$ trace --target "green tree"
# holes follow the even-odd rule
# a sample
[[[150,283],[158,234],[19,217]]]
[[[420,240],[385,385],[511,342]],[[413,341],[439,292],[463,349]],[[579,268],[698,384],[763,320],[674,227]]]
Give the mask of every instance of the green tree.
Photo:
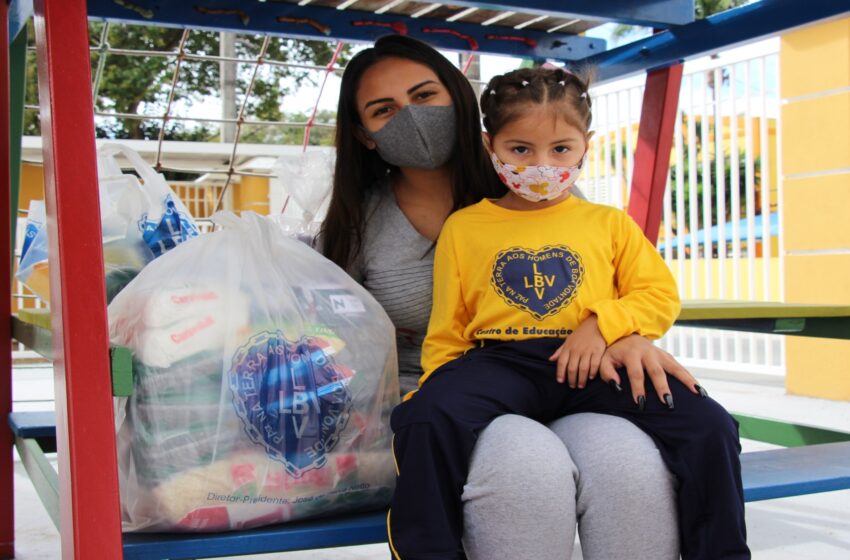
[[[244,127],[241,138],[243,142],[266,144],[299,145],[304,142],[305,126],[296,126],[276,125],[274,126],[264,126]],[[310,129],[308,145],[313,146],[333,146],[335,129],[325,127],[315,126]],[[319,110],[314,118],[314,123],[320,124],[335,125],[336,119],[336,111]],[[311,115],[301,112],[285,113],[280,120],[289,123],[306,123]]]
[[[695,18],[699,20],[718,13],[747,4],[754,0],[695,0],[694,6]],[[612,34],[612,38],[615,43],[637,33],[644,28],[637,26],[625,25],[621,24],[614,27]]]
[[[161,117],[166,111],[176,64],[176,56],[129,56],[116,53],[105,54],[95,49],[100,43],[104,23],[89,22],[92,76],[96,75],[101,56],[106,56],[101,78],[98,84],[95,105],[97,111]],[[246,116],[256,120],[277,121],[284,120],[283,100],[302,84],[316,83],[319,73],[301,69],[265,64],[259,71],[246,105]],[[220,86],[220,67],[217,61],[183,59],[174,93],[174,103],[186,112],[218,94]],[[106,39],[112,49],[177,52],[184,30],[149,26],[111,24]],[[318,41],[303,41],[272,37],[265,58],[270,60],[302,64],[326,65],[332,57],[334,45]],[[162,121],[122,118],[98,118],[97,137],[138,139],[158,137]],[[253,72],[253,63],[260,51],[263,37],[256,35],[238,35],[235,46],[236,56],[247,61],[238,65],[236,91],[237,105],[241,106]],[[219,136],[219,126],[191,121],[168,120],[165,125],[165,138],[172,140],[213,140]],[[184,46],[185,53],[218,55],[220,34],[216,32],[192,31]],[[37,91],[35,58],[32,52],[28,67],[27,104],[37,104]],[[33,110],[26,113],[25,134],[40,135],[38,115]],[[344,64],[351,50],[347,46],[342,52],[339,63]]]

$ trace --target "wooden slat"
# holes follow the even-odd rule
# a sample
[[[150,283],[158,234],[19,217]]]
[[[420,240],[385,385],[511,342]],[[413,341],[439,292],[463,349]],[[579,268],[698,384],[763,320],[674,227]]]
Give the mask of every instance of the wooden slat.
[[[715,300],[689,300],[683,302],[679,320],[718,319],[788,318],[829,317],[844,317],[850,319],[850,306],[829,305],[793,304],[788,303]]]
[[[737,414],[732,414],[739,423],[739,433],[741,438],[778,445],[785,447],[798,447],[802,446],[850,441],[850,433],[826,429],[813,426],[783,422],[760,417]]]
[[[12,412],[8,417],[8,424],[16,438],[28,438],[51,437],[55,438],[56,416],[54,411],[25,411],[23,412]]]
[[[846,442],[746,453],[741,455],[742,463],[745,501],[755,501],[846,489],[850,488],[850,442]]]
[[[688,326],[748,332],[850,340],[850,306],[841,306],[794,304],[785,304],[769,302],[747,302],[705,301],[703,302],[686,302],[676,323],[680,326]]]
[[[380,543],[386,542],[386,511],[351,515],[342,517],[301,522],[238,532],[207,534],[124,534],[124,560],[186,559],[205,558],[234,555],[255,554]]]

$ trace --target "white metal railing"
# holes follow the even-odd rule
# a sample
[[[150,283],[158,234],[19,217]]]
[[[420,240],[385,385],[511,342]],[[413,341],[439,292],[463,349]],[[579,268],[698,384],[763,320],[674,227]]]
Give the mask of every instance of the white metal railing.
[[[233,191],[229,189],[225,192],[224,184],[208,183],[201,183],[194,181],[175,181],[171,180],[169,185],[186,207],[191,215],[197,219],[205,219],[211,217],[215,212],[219,199],[223,198],[220,209],[227,210],[232,210],[232,197]]]
[[[783,262],[778,235],[781,230],[780,183],[776,157],[779,152],[778,38],[685,63],[675,127],[673,146],[658,247],[677,279],[682,299],[781,300],[783,292]],[[583,187],[590,199],[623,208],[627,203],[644,86],[642,77],[604,84],[592,91],[595,134]],[[783,337],[688,328],[674,328],[659,344],[687,365],[731,371],[784,375],[785,362]]]

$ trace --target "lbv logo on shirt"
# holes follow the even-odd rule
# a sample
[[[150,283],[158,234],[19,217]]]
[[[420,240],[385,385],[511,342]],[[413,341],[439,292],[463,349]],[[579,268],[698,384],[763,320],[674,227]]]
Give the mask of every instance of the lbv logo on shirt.
[[[550,245],[537,249],[531,249],[520,247],[513,247],[497,254],[492,271],[491,285],[507,304],[527,312],[539,320],[555,314],[570,304],[583,280],[584,270],[579,255],[563,245]]]

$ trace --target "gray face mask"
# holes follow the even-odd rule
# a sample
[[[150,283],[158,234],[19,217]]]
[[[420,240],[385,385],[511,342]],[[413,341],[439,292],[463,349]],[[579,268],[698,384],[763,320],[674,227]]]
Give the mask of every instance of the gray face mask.
[[[456,134],[455,115],[453,106],[442,106],[408,105],[402,109],[387,122],[383,128],[376,132],[365,131],[368,137],[376,143],[378,153],[386,163],[400,167],[435,169],[445,164],[451,156],[454,149]]]

